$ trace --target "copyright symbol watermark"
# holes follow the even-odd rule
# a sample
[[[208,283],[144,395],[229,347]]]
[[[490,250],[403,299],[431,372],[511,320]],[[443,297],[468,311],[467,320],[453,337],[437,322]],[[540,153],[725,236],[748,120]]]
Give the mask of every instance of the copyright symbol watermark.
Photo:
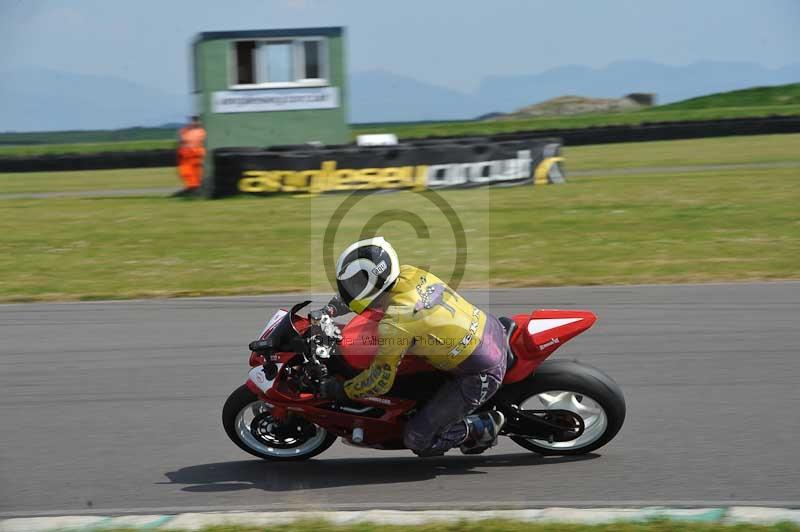
[[[353,242],[377,236],[384,236],[397,250],[401,264],[409,264],[434,273],[452,288],[457,289],[464,279],[468,265],[473,258],[473,249],[468,238],[468,232],[477,233],[475,228],[468,229],[458,212],[465,207],[450,202],[441,194],[432,190],[387,192],[383,190],[355,191],[346,195],[322,195],[312,201],[312,264],[322,264],[322,269],[312,268],[312,283],[336,291],[335,264],[340,252]],[[472,216],[470,221],[480,218]]]

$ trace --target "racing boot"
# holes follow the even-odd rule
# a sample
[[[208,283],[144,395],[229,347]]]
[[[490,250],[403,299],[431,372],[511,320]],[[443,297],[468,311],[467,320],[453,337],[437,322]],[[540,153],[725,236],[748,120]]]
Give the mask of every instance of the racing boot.
[[[498,411],[493,411],[470,415],[465,418],[468,430],[467,436],[465,440],[460,446],[461,452],[466,455],[478,454],[482,453],[496,444],[499,433],[506,421],[504,414]]]
[[[411,450],[414,454],[421,458],[427,458],[440,457],[445,455],[446,450],[431,448],[424,450]]]

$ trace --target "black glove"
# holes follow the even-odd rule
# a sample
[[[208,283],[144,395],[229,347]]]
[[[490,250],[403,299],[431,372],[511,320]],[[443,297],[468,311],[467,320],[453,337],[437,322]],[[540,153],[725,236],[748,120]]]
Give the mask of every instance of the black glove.
[[[342,402],[348,400],[348,397],[345,392],[343,383],[335,378],[330,377],[322,380],[319,386],[319,397],[326,399],[331,399]]]
[[[345,315],[351,312],[348,306],[341,298],[338,294],[329,301],[327,305],[320,309],[309,311],[308,318],[313,321],[319,321],[324,313],[332,318]]]
[[[314,323],[318,323],[322,319],[323,315],[330,315],[326,306],[325,308],[314,310],[308,313],[308,319]]]

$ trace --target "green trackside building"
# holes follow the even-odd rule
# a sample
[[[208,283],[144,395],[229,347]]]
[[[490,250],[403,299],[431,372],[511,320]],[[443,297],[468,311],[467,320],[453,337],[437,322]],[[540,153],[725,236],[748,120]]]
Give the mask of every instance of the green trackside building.
[[[347,123],[344,29],[340,27],[207,32],[198,35],[192,45],[195,107],[208,133],[204,187],[209,186],[214,172],[212,150],[223,147],[257,147],[314,142],[340,144],[349,142],[350,134]]]

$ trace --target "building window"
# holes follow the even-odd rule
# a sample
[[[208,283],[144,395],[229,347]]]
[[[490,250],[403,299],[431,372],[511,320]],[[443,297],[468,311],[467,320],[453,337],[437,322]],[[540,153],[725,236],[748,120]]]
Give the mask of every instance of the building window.
[[[255,78],[254,74],[255,68],[254,59],[255,45],[255,41],[240,41],[235,43],[236,51],[236,76],[234,84],[241,85],[251,84],[255,83]]]
[[[291,41],[287,42],[277,42],[272,42],[262,43],[259,48],[260,52],[260,59],[263,63],[262,72],[267,74],[259,81],[270,83],[284,83],[296,81],[293,69],[294,57]]]
[[[313,86],[328,85],[328,70],[325,38],[308,38],[306,39],[282,39],[235,41],[233,57],[235,62],[231,83],[233,88],[284,87],[299,86]]]
[[[322,77],[320,67],[320,41],[307,40],[303,42],[303,59],[302,63],[304,66],[305,79],[321,79]]]

